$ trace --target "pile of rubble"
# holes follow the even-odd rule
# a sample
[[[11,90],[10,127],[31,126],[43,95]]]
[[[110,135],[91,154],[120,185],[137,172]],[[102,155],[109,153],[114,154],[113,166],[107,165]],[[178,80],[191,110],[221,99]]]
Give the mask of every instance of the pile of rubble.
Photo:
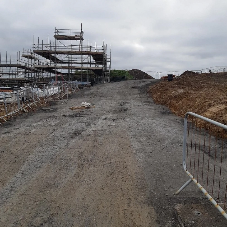
[[[134,79],[154,79],[153,77],[142,71],[138,69],[131,69],[133,70],[129,70],[128,72],[133,78]]]
[[[193,112],[224,124],[227,124],[227,73],[210,73],[204,74],[192,73],[187,71],[180,76],[181,77],[177,77],[172,81],[163,81],[150,87],[148,92],[150,93],[156,103],[159,104],[165,105],[174,113],[179,116],[184,116],[186,112]]]

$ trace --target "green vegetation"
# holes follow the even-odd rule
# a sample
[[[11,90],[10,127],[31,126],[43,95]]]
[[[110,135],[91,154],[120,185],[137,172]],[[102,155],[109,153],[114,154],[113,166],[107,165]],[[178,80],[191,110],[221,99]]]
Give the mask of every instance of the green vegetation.
[[[111,70],[110,74],[110,78],[113,80],[114,78],[119,79],[117,78],[122,78],[123,80],[123,78],[127,80],[132,79],[133,79],[133,76],[126,70]]]

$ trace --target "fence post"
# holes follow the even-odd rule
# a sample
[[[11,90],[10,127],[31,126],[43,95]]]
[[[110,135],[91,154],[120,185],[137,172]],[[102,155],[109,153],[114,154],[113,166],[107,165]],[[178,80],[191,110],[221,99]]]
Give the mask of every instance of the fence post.
[[[17,97],[18,109],[20,109],[20,102],[19,95],[19,91],[17,89]]]
[[[33,101],[35,101],[34,94],[34,86],[32,90],[32,95]]]
[[[46,86],[44,83],[44,97],[46,98],[47,97]]]
[[[23,99],[22,97],[23,103],[22,104],[26,102],[26,100],[25,91],[23,89]]]
[[[49,97],[49,93],[48,86],[46,87],[47,99]]]
[[[5,112],[7,115],[7,108],[6,99],[6,95],[4,93],[4,100]]]

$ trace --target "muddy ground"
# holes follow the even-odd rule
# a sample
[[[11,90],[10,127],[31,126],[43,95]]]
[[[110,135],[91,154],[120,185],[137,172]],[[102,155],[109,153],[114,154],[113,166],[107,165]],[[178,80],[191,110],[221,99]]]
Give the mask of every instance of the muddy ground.
[[[68,100],[52,102],[51,105],[33,113],[24,114],[0,126],[0,226],[99,226],[159,226],[172,227],[179,226],[175,212],[175,205],[191,206],[193,204],[205,204],[212,212],[214,221],[210,225],[204,224],[205,220],[198,225],[189,221],[187,226],[224,226],[223,218],[216,209],[211,206],[194,184],[189,185],[178,197],[173,195],[188,179],[182,168],[182,152],[183,122],[182,118],[175,116],[164,106],[156,105],[146,92],[149,84],[154,84],[158,80],[136,80],[96,85],[91,88],[87,88],[75,94]],[[91,103],[94,107],[89,109],[81,110],[71,110],[70,107],[78,106],[85,101]]]

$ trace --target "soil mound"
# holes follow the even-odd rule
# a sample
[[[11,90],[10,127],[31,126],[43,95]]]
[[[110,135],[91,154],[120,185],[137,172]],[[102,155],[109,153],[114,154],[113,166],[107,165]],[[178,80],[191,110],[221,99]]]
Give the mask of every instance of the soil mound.
[[[159,104],[165,105],[174,113],[179,116],[184,116],[186,112],[190,111],[201,115],[224,124],[227,124],[227,73],[214,73],[200,74],[187,71],[180,76],[176,77],[172,82],[167,81],[163,81],[150,87],[148,92],[151,94],[155,102]]]
[[[189,75],[198,75],[198,73],[193,71],[187,71],[189,70],[185,71],[185,72],[180,75],[182,76],[187,75],[191,76]]]
[[[135,79],[154,79],[153,77],[142,71],[138,69],[131,69],[133,70],[129,70],[128,73]]]

